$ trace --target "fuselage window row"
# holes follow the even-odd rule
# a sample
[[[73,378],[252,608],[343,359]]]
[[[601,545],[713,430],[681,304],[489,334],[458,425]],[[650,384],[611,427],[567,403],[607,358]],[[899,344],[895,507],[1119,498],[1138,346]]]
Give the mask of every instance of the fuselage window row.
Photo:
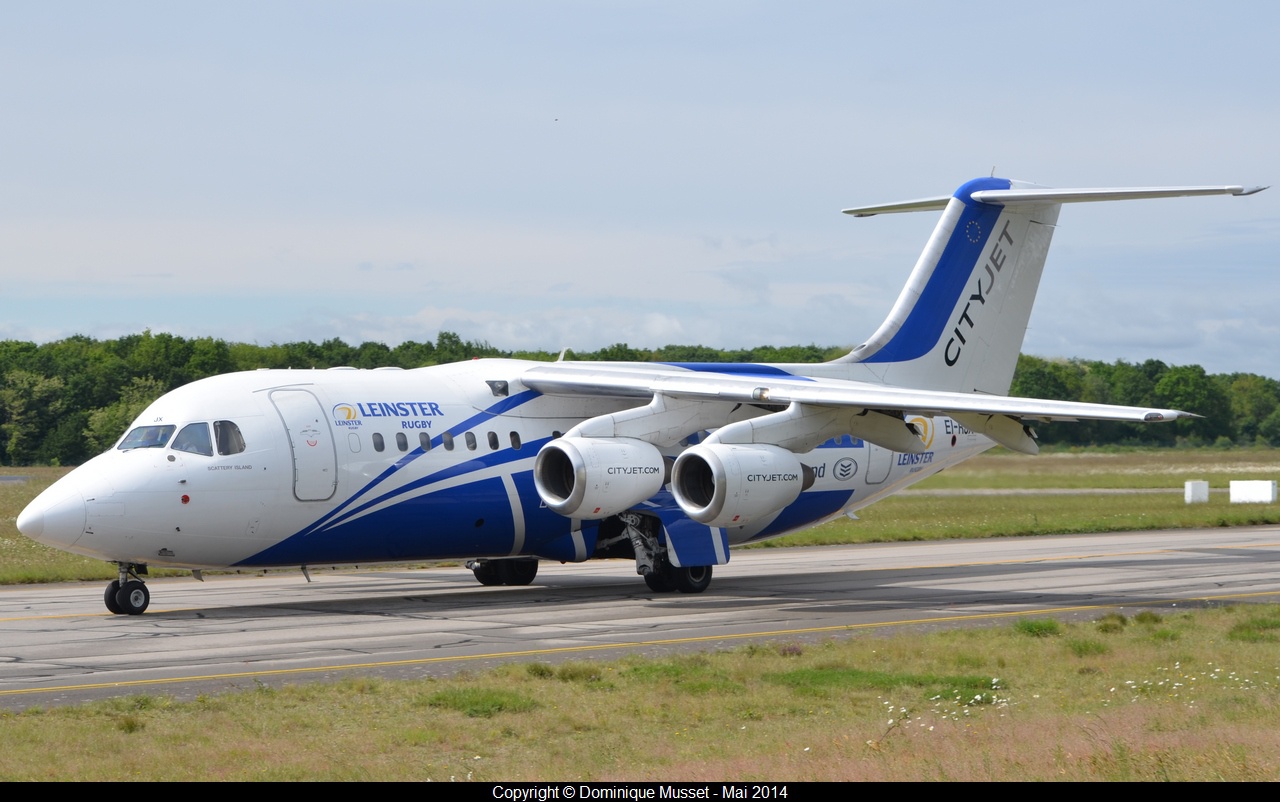
[[[198,427],[203,427],[207,424],[190,424],[175,437],[171,448],[196,453],[211,455],[207,428],[201,432]],[[235,424],[228,421],[219,421],[214,424],[219,454],[239,453],[245,449],[245,444]],[[386,449],[386,437],[380,433],[371,433],[371,439],[374,450],[382,454]],[[486,432],[487,445],[493,452],[501,449],[501,439],[497,432]],[[433,449],[431,434],[419,431],[418,439],[421,450],[427,452]],[[396,432],[395,437],[397,449],[402,452],[409,451],[409,441],[406,433]],[[455,437],[446,431],[440,437],[440,443],[446,451],[454,451]],[[473,451],[478,450],[478,439],[473,432],[465,432],[463,436],[467,449]],[[361,437],[355,433],[350,433],[348,440],[351,453],[359,453],[361,449]],[[524,444],[518,432],[512,430],[509,434],[510,447],[514,450],[520,450]],[[131,433],[135,441],[143,441],[147,435]],[[123,442],[120,448],[153,446],[126,446]],[[225,434],[219,427],[230,427]],[[227,448],[233,448],[237,450],[224,450],[224,440]],[[157,434],[147,433],[154,440]],[[554,432],[553,437],[561,436],[559,432]],[[165,427],[171,430],[175,427]]]

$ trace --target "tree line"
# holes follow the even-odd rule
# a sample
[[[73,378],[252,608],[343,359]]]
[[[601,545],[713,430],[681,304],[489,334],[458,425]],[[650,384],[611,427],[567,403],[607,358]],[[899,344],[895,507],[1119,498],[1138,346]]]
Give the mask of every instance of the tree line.
[[[508,351],[442,331],[434,342],[405,342],[393,347],[371,341],[353,347],[340,339],[260,345],[146,332],[107,341],[79,335],[44,344],[12,340],[0,341],[0,465],[77,464],[110,447],[145,406],[165,392],[198,379],[229,372],[262,368],[399,367],[406,369],[484,357],[506,357],[550,361],[560,354],[544,351]],[[1049,360],[1023,355],[1019,360],[1011,392],[1019,396],[1184,409],[1206,417],[1153,426],[1096,422],[1037,427],[1041,443],[1153,445],[1280,445],[1280,382],[1253,374],[1208,374],[1199,366],[1170,366],[1153,359],[1139,364],[1070,360]],[[845,354],[847,347],[796,346],[725,350],[696,345],[667,345],[653,351],[618,343],[593,352],[567,352],[567,359],[611,361],[819,363]]]

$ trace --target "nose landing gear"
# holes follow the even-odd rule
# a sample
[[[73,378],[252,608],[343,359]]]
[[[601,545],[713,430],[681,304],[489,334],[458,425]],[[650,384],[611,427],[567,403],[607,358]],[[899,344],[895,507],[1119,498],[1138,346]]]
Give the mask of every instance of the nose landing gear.
[[[147,574],[146,564],[118,563],[119,578],[108,584],[104,594],[104,604],[112,614],[142,615],[149,605],[150,596],[149,591],[140,577]]]

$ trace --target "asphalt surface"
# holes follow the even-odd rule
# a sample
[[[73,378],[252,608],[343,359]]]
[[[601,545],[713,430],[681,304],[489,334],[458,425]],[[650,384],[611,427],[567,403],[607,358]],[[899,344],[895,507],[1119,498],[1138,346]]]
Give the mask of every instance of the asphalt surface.
[[[316,572],[308,585],[300,572],[193,579],[151,580],[152,608],[138,617],[109,615],[102,604],[102,584],[8,586],[0,590],[0,708],[66,704],[110,696],[145,693],[187,698],[239,688],[333,679],[360,673],[391,677],[417,677],[485,667],[512,660],[593,659],[679,650],[727,648],[753,641],[841,637],[888,629],[993,625],[1021,614],[1093,618],[1110,609],[1162,608],[1280,600],[1280,527],[1273,526],[734,552],[730,565],[717,567],[711,588],[701,595],[653,594],[625,561],[573,565],[543,564],[535,584],[524,588],[482,587],[462,568]]]

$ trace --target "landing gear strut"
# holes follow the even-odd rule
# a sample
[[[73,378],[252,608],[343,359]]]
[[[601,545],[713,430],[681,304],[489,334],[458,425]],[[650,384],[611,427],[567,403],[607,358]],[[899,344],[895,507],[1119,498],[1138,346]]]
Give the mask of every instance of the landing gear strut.
[[[535,579],[538,569],[538,559],[523,558],[519,559],[478,560],[467,562],[467,567],[471,569],[477,580],[482,584],[488,586],[504,585],[511,586],[527,586]]]
[[[643,576],[646,584],[652,592],[659,593],[678,591],[684,593],[700,593],[706,590],[712,579],[712,566],[675,567],[669,560],[665,549],[657,537],[657,520],[630,511],[617,516],[625,528],[626,535],[631,540],[636,557],[637,573]]]
[[[104,604],[112,614],[142,615],[149,605],[150,596],[149,591],[140,577],[147,574],[146,564],[117,563],[119,578],[108,584],[104,594]]]

